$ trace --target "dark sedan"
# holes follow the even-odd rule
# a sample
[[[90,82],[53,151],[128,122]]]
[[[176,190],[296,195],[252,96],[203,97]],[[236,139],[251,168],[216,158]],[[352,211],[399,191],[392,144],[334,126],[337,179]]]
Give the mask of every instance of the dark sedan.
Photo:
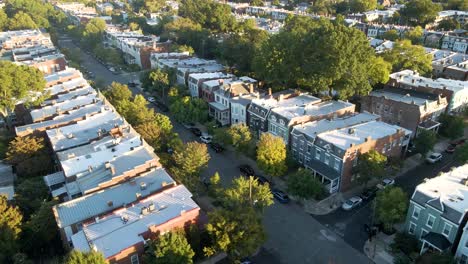
[[[285,204],[290,202],[290,200],[287,194],[282,191],[277,189],[273,189],[272,192],[273,196],[281,203],[283,203]]]
[[[239,169],[241,173],[247,176],[251,176],[255,175],[255,170],[254,172],[253,168],[246,164],[239,166]]]
[[[224,151],[224,148],[219,144],[214,142],[210,142],[212,143],[209,143],[209,145],[215,152],[219,153]]]
[[[199,137],[199,136],[203,135],[202,134],[201,130],[195,127],[191,128],[190,129],[190,130],[194,135]]]

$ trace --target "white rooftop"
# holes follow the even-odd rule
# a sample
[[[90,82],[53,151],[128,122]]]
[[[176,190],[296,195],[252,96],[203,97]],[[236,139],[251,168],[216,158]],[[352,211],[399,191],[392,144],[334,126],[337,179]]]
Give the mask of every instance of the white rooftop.
[[[337,129],[332,131],[325,132],[318,134],[318,138],[330,143],[343,150],[346,150],[353,144],[357,146],[365,142],[366,138],[370,137],[373,140],[379,139],[388,136],[395,134],[399,128],[396,126],[392,125],[379,121],[370,121],[362,124],[354,125],[350,127]]]
[[[281,99],[277,99],[272,97],[268,98],[254,99],[252,102],[263,107],[268,109],[282,107],[286,108],[289,107],[295,107],[315,104],[320,102],[321,100],[318,98],[308,94],[302,94],[288,98]]]
[[[189,74],[189,78],[195,79],[195,80],[212,79],[217,79],[230,78],[235,77],[231,74],[227,74],[220,72],[205,72],[203,73],[195,73]]]
[[[101,100],[98,99],[96,94],[88,94],[86,95],[78,96],[72,100],[64,101],[51,105],[45,106],[39,109],[35,109],[30,112],[33,123],[40,119],[44,119],[57,114],[58,113],[69,111],[83,106],[96,103]]]
[[[415,104],[421,106],[425,105],[428,100],[420,97],[412,96],[409,93],[407,94],[394,93],[386,90],[375,90],[370,93],[371,96],[380,97],[384,96],[385,98],[390,100],[402,102],[408,104]]]
[[[274,108],[272,111],[286,118],[290,119],[301,116],[320,116],[336,112],[342,109],[348,108],[354,104],[342,101],[333,101],[335,100],[330,101],[322,102],[315,104],[317,102],[317,98],[314,97],[314,99],[311,98],[310,102],[303,105],[296,105],[289,107],[282,107]]]
[[[118,208],[137,200],[137,192],[141,197],[145,197],[159,190],[166,185],[175,183],[173,179],[167,173],[162,167],[156,169],[145,173],[140,176],[131,179],[130,181],[101,190],[54,206],[54,210],[57,214],[56,220],[59,227],[62,228],[85,220]],[[142,183],[146,188],[142,189]]]
[[[439,89],[443,89],[445,88],[452,91],[456,92],[460,91],[464,89],[468,89],[468,81],[462,81],[449,79],[439,78],[434,80],[434,79],[424,77],[410,70],[405,70],[390,74],[390,77],[400,83],[403,83],[407,85],[416,86],[427,86],[431,88]]]
[[[50,99],[43,102],[42,105],[44,105],[55,104],[59,102],[63,102],[68,100],[72,100],[72,99],[82,95],[91,94],[96,94],[96,91],[90,86],[84,86],[86,87],[76,89],[64,94],[58,94],[55,99]]]
[[[119,209],[93,223],[84,225],[83,230],[71,237],[75,248],[82,251],[88,251],[92,248],[102,252],[106,258],[114,255],[138,243],[144,242],[144,238],[140,234],[149,231],[150,227],[158,226],[166,222],[179,217],[184,212],[200,208],[197,204],[191,199],[192,195],[184,185],[178,185],[162,192],[148,197],[128,207]],[[155,209],[151,212],[144,214],[141,212],[151,205],[154,205]],[[86,240],[88,244],[84,243],[82,231]]]
[[[47,130],[46,132],[50,142],[54,151],[59,151],[78,146],[89,142],[89,141],[98,137],[98,132],[104,133],[109,132],[112,128],[120,126],[124,124],[124,120],[114,110],[109,110],[94,115],[84,120],[79,121],[75,124],[54,129]]]
[[[358,124],[377,120],[380,116],[366,112],[362,113],[358,113],[354,115],[331,119],[324,119],[294,126],[292,134],[298,132],[306,135],[312,138],[314,138],[321,133],[351,126]]]
[[[444,204],[444,206],[448,206],[463,214],[468,209],[468,186],[463,183],[468,177],[468,164],[456,168],[439,176],[427,180],[416,187],[416,191],[420,192],[435,199],[439,198]]]
[[[47,83],[60,80],[60,79],[69,77],[74,75],[77,74],[81,76],[82,76],[81,72],[74,68],[68,68],[62,71],[61,71],[46,75],[44,77]]]
[[[65,82],[49,87],[45,89],[45,92],[47,92],[52,96],[57,94],[66,92],[79,88],[85,87],[89,87],[89,83],[82,77],[78,77],[80,78],[75,78]],[[71,76],[74,73],[70,73]]]

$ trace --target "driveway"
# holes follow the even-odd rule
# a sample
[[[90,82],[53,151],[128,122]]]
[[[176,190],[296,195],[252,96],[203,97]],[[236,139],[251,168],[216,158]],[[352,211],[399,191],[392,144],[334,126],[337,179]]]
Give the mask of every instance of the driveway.
[[[343,239],[318,221],[303,211],[301,207],[294,204],[287,205],[276,203],[266,210],[263,222],[268,238],[264,246],[265,251],[254,258],[255,263],[276,264],[274,263],[297,264],[304,263],[325,264],[332,263],[337,264],[358,263],[362,264],[373,263],[366,256],[346,243]],[[240,175],[238,165],[249,163],[254,169],[258,170],[254,162],[229,151],[217,153],[209,149],[211,157],[207,168],[202,173],[202,177],[209,177],[218,171],[221,176],[221,183],[226,186],[236,177]],[[135,74],[123,74],[115,75],[89,55],[82,52],[83,65],[89,70],[95,73],[96,78],[102,78],[108,84],[114,81],[124,83],[135,79]],[[169,115],[173,124],[174,128],[184,142],[199,140]],[[69,40],[60,42],[65,47],[74,46]],[[138,93],[139,89],[132,89],[133,93]]]

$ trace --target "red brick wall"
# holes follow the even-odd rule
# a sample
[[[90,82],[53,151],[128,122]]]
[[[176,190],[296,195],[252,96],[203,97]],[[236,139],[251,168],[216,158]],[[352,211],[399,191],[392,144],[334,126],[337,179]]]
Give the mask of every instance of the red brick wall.
[[[58,59],[49,60],[41,62],[37,62],[32,65],[30,66],[32,66],[39,69],[40,70],[45,74],[51,74],[56,72],[65,70],[67,65],[66,59],[62,58],[56,58]],[[58,68],[56,68],[56,65],[58,65]]]

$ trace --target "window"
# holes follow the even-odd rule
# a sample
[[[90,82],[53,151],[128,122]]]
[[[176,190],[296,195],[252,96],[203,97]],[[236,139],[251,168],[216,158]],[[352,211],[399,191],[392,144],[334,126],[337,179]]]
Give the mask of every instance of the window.
[[[408,233],[412,235],[414,234],[416,228],[416,224],[415,224],[412,222],[411,221],[408,229]]]
[[[339,165],[341,161],[339,159],[335,158],[334,165],[334,169],[338,171],[340,166]]]
[[[321,150],[317,149],[316,149],[316,153],[315,158],[318,160],[320,160],[321,154]]]
[[[420,235],[420,239],[424,237],[428,232],[427,230],[423,229],[422,228]]]
[[[325,154],[325,158],[324,163],[328,165],[329,165],[330,157],[330,155],[329,154]]]
[[[139,262],[138,255],[136,254],[134,255],[132,255],[131,258],[131,264],[139,264]]]
[[[451,225],[445,222],[444,225],[442,232],[442,234],[446,236],[447,237],[449,237],[452,227]]]
[[[412,216],[414,219],[418,219],[421,209],[421,208],[418,207],[414,207]]]
[[[432,228],[434,224],[435,218],[435,216],[429,214],[426,224],[426,226]]]
[[[312,146],[308,145],[307,146],[307,153],[310,154],[311,152]]]

